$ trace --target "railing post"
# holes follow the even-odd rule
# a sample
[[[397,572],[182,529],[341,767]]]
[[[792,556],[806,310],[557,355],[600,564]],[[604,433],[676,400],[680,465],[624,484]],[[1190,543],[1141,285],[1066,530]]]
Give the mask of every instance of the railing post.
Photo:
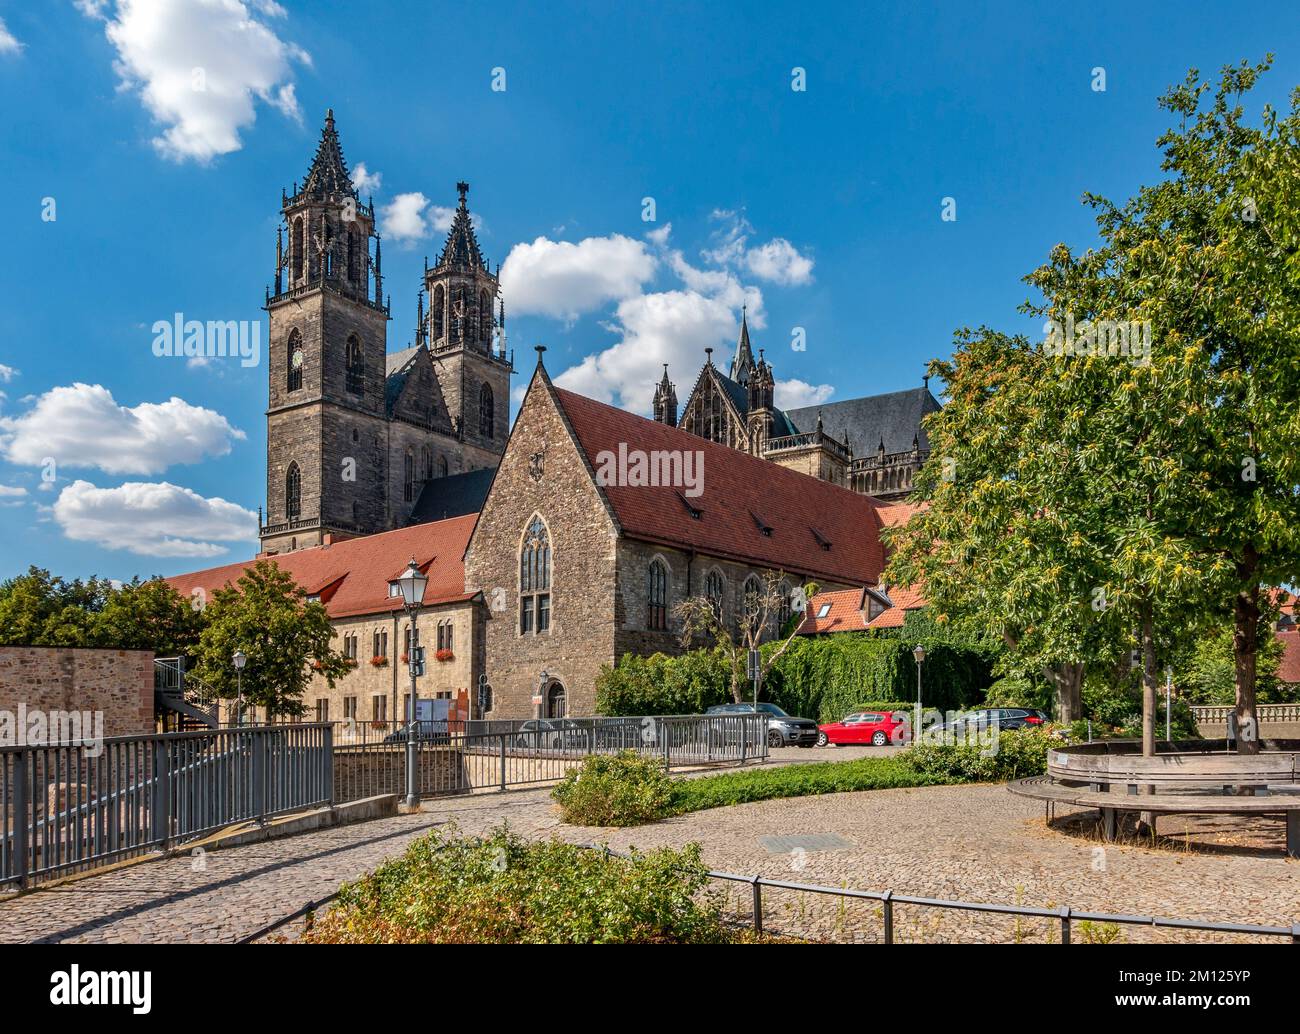
[[[169,742],[162,738],[154,740],[153,763],[152,828],[153,838],[164,851],[167,847],[170,839],[171,813],[171,778]]]
[[[35,816],[30,806],[30,796],[27,775],[28,760],[31,753],[27,750],[20,750],[14,755],[15,763],[13,789],[15,814],[14,835],[14,854],[16,861],[15,871],[20,889],[28,886],[29,869],[29,848],[28,837],[29,829],[35,826]]]
[[[507,785],[507,768],[506,743],[507,733],[499,733],[500,753],[500,789],[505,792]]]
[[[243,734],[251,738],[249,742],[252,769],[251,778],[253,797],[253,817],[260,823],[264,821],[266,806],[266,783],[267,775],[265,734],[250,730]]]
[[[751,879],[752,891],[753,923],[755,935],[762,936],[763,930],[762,885],[760,876],[756,875]]]
[[[1061,936],[1061,944],[1066,945],[1071,944],[1071,910],[1069,906],[1063,906],[1060,910]]]
[[[882,900],[883,936],[885,944],[894,944],[894,932],[893,909],[892,890],[887,890],[884,894]]]
[[[326,724],[322,730],[323,752],[323,776],[324,800],[332,805],[334,801],[334,777],[333,728],[332,724]]]

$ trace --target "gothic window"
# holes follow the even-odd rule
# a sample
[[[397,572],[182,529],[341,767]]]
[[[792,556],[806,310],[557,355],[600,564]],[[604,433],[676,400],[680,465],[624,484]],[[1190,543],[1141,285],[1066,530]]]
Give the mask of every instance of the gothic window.
[[[757,576],[751,575],[744,583],[741,606],[746,624],[755,621],[762,608],[763,587]]]
[[[647,572],[647,627],[653,630],[667,630],[667,605],[669,574],[666,563],[656,558],[650,565]]]
[[[356,245],[356,234],[350,229],[347,235],[347,275],[349,280],[355,283],[359,280],[358,262],[357,258],[358,254],[358,249]]]
[[[446,477],[448,473],[448,466],[446,458],[440,456],[438,460],[438,477]]]
[[[296,462],[291,462],[286,474],[285,491],[285,509],[286,519],[291,520],[297,519],[301,513],[301,476],[299,468]]]
[[[705,583],[705,594],[714,612],[716,620],[721,621],[723,612],[724,586],[723,576],[716,568],[708,573]]]
[[[294,284],[305,276],[304,261],[306,249],[306,233],[305,222],[300,216],[294,223],[290,235],[291,267],[291,274]]]
[[[530,522],[524,537],[520,553],[520,634],[536,634],[548,631],[550,618],[551,554],[548,531],[540,516],[535,515]]]
[[[414,457],[409,449],[405,452],[404,459],[404,501],[409,502],[413,501],[414,497]]]
[[[780,598],[777,613],[777,628],[782,629],[791,616],[792,611],[791,604],[791,590],[789,584],[782,580],[779,589]]]
[[[442,339],[445,332],[445,292],[442,285],[437,285],[434,289],[431,302],[432,336],[435,341]]]
[[[423,446],[421,454],[421,481],[429,481],[433,476],[432,453],[428,446]]]
[[[302,386],[302,366],[303,358],[301,333],[295,329],[290,332],[286,352],[287,374],[286,386],[289,392],[300,390]]]
[[[480,294],[479,316],[480,324],[480,331],[479,336],[481,341],[490,341],[492,329],[492,319],[491,300],[488,290],[483,290]]]
[[[453,290],[451,300],[451,333],[450,338],[453,343],[459,343],[463,336],[463,323],[465,316],[465,288],[458,287]]]
[[[362,346],[356,335],[351,335],[348,339],[346,347],[346,387],[348,392],[359,395],[364,394],[364,358]]]
[[[479,398],[479,429],[481,437],[489,439],[494,438],[494,401],[492,389],[486,383],[480,387]]]

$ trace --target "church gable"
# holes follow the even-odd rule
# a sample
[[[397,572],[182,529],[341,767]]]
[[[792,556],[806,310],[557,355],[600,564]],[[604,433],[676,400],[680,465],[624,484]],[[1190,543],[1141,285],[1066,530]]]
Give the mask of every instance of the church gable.
[[[389,372],[387,376],[386,395],[387,413],[390,419],[404,420],[449,432],[453,430],[451,419],[430,354],[427,349],[420,347],[389,356]]]

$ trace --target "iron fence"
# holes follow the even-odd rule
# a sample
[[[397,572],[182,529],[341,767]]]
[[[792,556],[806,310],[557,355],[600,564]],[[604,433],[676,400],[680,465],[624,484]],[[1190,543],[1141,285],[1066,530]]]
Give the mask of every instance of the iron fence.
[[[334,738],[335,800],[341,803],[381,794],[405,794],[405,744],[414,727],[421,797],[545,784],[557,781],[589,755],[631,751],[663,759],[666,768],[761,761],[768,757],[766,714],[729,714],[725,715],[542,719],[489,722],[430,721],[376,730],[354,723],[342,723]]]
[[[65,743],[0,748],[0,886],[46,880],[181,843],[235,823],[331,803],[333,795],[333,730],[329,724],[306,724],[106,738],[98,744]]]

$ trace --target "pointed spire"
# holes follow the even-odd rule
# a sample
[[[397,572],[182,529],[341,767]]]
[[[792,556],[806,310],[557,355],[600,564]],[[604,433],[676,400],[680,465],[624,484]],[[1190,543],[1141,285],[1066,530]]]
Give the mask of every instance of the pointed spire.
[[[284,262],[283,257],[283,247],[282,226],[277,226],[276,260],[274,281],[275,287],[275,293],[277,296],[282,293],[283,279],[282,275]]]
[[[417,327],[416,332],[416,345],[418,347],[424,344],[425,325],[424,308],[424,291],[422,287],[418,293]]]
[[[654,420],[675,427],[677,423],[677,410],[678,402],[675,390],[675,385],[670,381],[668,373],[668,364],[665,362],[663,375],[654,393],[653,404]]]
[[[349,175],[335,126],[332,108],[327,110],[325,123],[315,156],[303,187],[303,192],[318,196],[343,195],[357,196]]]
[[[438,261],[438,267],[450,265],[461,269],[481,269],[486,272],[487,266],[483,259],[472,224],[467,205],[468,182],[461,181],[457,183],[459,202],[448,237]]]
[[[504,297],[502,296],[499,302],[499,311],[498,326],[499,330],[498,339],[498,357],[504,359],[506,351],[506,340]]]
[[[742,320],[736,353],[730,371],[730,378],[741,384],[747,384],[755,366],[747,323],[747,302],[742,307]]]
[[[374,284],[374,300],[376,305],[382,304],[383,292],[382,288],[381,249],[381,238],[379,234],[375,234]]]
[[[882,457],[885,453],[885,445],[883,437],[883,433],[880,439],[878,450],[879,453]]]

